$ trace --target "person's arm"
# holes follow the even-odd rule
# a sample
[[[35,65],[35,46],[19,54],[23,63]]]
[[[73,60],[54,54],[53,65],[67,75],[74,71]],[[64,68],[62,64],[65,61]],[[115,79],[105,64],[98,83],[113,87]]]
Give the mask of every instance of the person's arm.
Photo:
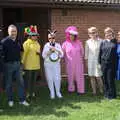
[[[116,57],[115,62],[115,69],[117,72],[118,68],[119,59],[120,51],[118,54],[117,51],[117,47],[118,47],[116,42],[115,47],[115,59]]]
[[[102,50],[103,42],[102,42],[99,49],[98,62],[100,65],[101,63]]]
[[[66,50],[65,47],[66,49],[65,44],[64,42],[61,47],[64,55],[63,58],[63,62],[65,62],[66,51],[65,53]]]
[[[59,56],[61,59],[64,55],[62,48],[60,44],[59,43],[55,49],[59,54]]]
[[[23,45],[23,49],[24,51],[22,55],[22,59],[21,63],[24,64],[28,53],[29,51],[29,45],[25,42]]]
[[[80,42],[81,52],[82,57],[84,57],[84,50],[82,42]]]
[[[7,38],[3,39],[0,41],[1,47],[1,56],[4,62],[5,55],[7,51],[6,49],[7,47],[5,46],[7,46],[5,41],[8,39]]]
[[[88,60],[89,48],[87,41],[85,44],[85,60]]]
[[[4,46],[0,40],[0,61],[3,62],[4,60],[5,55],[4,50]]]
[[[88,69],[88,61],[89,49],[88,43],[86,41],[85,46],[85,64]]]
[[[85,69],[85,73],[88,74],[88,59],[89,51],[89,47],[87,41],[85,43],[85,47],[84,51],[85,51],[84,55],[85,63],[84,65]]]
[[[41,47],[38,41],[37,45],[37,49],[36,54],[39,55],[40,55],[41,51]]]
[[[63,43],[62,46],[63,53],[65,54],[65,43]]]
[[[43,59],[46,59],[51,53],[49,46],[46,45],[48,44],[46,44],[43,49],[42,54]]]

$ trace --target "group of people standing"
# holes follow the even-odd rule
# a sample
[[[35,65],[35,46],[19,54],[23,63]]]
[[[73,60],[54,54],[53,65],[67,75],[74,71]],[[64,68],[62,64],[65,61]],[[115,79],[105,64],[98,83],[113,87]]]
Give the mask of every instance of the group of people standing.
[[[0,55],[2,61],[0,62],[5,65],[3,65],[4,79],[6,83],[6,91],[8,98],[8,104],[11,108],[14,104],[13,99],[12,83],[13,79],[16,79],[18,86],[18,93],[21,105],[28,106],[30,104],[26,101],[26,97],[30,99],[36,96],[35,85],[37,77],[38,72],[40,69],[40,61],[41,53],[44,60],[44,65],[46,78],[48,86],[50,93],[50,99],[54,99],[56,95],[58,98],[62,98],[63,96],[61,92],[61,66],[60,62],[63,57],[65,63],[68,81],[68,93],[72,93],[76,91],[79,96],[85,93],[85,88],[84,65],[84,58],[90,80],[93,95],[97,95],[97,88],[99,88],[100,93],[104,93],[104,96],[109,99],[117,98],[116,97],[115,79],[120,80],[120,64],[119,60],[120,52],[120,32],[118,32],[118,39],[119,40],[115,39],[115,34],[113,30],[109,27],[104,30],[105,36],[102,40],[99,36],[97,27],[90,27],[88,30],[89,39],[85,42],[85,51],[83,46],[82,41],[78,39],[78,32],[76,26],[69,26],[65,31],[66,39],[62,45],[56,42],[56,31],[49,31],[48,36],[48,42],[44,46],[42,53],[41,51],[41,47],[38,41],[38,37],[39,35],[37,31],[37,26],[32,26],[25,28],[25,33],[28,37],[26,41],[23,44],[23,48],[22,50],[17,39],[17,29],[15,25],[10,25],[8,28],[8,34],[9,36],[1,40],[0,47]],[[24,79],[22,75],[21,66],[25,72]]]
[[[117,51],[118,47],[117,47],[119,43],[117,45],[117,39],[115,39],[115,34],[113,30],[111,28],[107,27],[104,31],[105,37],[104,39],[100,39],[99,37],[97,28],[93,27],[92,27],[88,29],[88,33],[90,38],[86,43],[85,52],[85,58],[87,62],[88,70],[88,75],[90,76],[91,84],[93,90],[93,94],[96,95],[97,89],[96,85],[97,86],[102,94],[104,89],[104,97],[110,99],[116,98],[116,92],[115,83],[115,79],[116,79],[120,80],[117,73],[119,73],[120,72],[120,68],[118,67],[117,67],[119,59],[119,55]]]

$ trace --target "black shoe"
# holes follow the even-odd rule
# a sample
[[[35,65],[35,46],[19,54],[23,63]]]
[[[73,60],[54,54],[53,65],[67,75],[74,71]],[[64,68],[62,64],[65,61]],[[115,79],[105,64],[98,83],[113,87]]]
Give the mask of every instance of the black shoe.
[[[97,96],[97,93],[92,93],[93,96]]]
[[[86,94],[84,93],[77,93],[78,96],[82,96]]]
[[[72,92],[68,91],[68,94],[73,94],[75,92]]]
[[[30,102],[32,101],[32,97],[31,96],[27,96],[27,101]]]

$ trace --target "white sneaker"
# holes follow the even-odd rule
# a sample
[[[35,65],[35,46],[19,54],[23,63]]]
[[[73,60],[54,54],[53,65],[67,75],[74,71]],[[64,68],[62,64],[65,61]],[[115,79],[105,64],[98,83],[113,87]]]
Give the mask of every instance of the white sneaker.
[[[55,94],[50,94],[50,98],[53,99],[55,99]]]
[[[19,104],[26,106],[27,106],[31,105],[26,101],[22,101],[24,102],[19,102]]]
[[[13,107],[14,106],[14,102],[13,101],[9,101],[8,103],[9,107]]]
[[[57,93],[57,97],[60,98],[64,97],[62,96],[61,93]]]
[[[36,97],[36,94],[34,93],[33,92],[32,97]]]
[[[55,97],[54,96],[50,96],[51,99],[55,99]]]

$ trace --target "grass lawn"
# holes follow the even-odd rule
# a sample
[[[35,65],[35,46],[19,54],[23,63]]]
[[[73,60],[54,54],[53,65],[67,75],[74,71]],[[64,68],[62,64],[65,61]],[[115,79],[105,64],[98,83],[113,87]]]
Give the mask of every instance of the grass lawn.
[[[0,105],[0,106],[3,110],[4,111],[0,112],[0,120],[120,120],[120,99],[119,95],[118,95],[117,99],[113,100],[106,100],[102,95],[96,96],[92,96],[90,90],[85,92],[87,93],[86,94],[81,96],[79,96],[75,93],[71,94],[68,94],[66,89],[66,85],[64,82],[63,85],[62,90],[64,98],[62,99],[49,100],[48,91],[47,87],[43,86],[42,86],[36,89],[40,92],[39,93],[38,97],[34,100],[32,102],[30,106],[31,107],[25,107],[18,104],[17,100],[16,98],[15,105],[12,109],[8,107],[6,97],[4,93],[1,94]],[[120,81],[117,81],[117,88],[118,94],[119,94],[120,88]]]

